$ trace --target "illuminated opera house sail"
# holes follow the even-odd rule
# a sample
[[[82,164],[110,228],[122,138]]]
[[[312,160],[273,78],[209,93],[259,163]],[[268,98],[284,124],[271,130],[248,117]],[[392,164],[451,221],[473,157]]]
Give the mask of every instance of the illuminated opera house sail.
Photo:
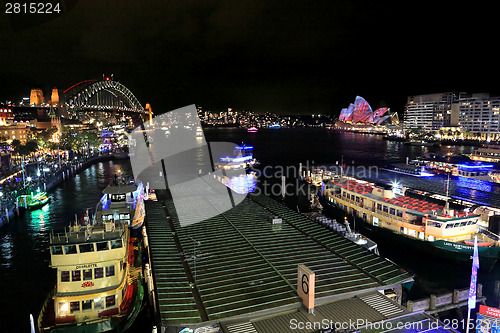
[[[348,108],[342,108],[337,125],[337,127],[347,129],[375,129],[391,125],[399,125],[399,119],[397,113],[391,113],[389,108],[383,107],[373,111],[369,104],[363,97],[357,96],[354,103],[351,103]]]

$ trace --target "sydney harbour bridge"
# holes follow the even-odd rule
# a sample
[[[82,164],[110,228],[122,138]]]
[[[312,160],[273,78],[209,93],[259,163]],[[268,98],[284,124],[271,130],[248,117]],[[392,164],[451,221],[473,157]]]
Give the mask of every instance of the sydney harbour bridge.
[[[144,107],[136,97],[126,86],[110,77],[104,77],[100,80],[92,79],[79,82],[62,91],[54,89],[49,102],[44,104],[43,94],[40,89],[33,89],[31,92],[30,102],[31,106],[50,106],[57,108],[59,115],[66,117],[84,120],[89,117],[98,119],[107,118],[116,118],[125,116],[135,118],[143,118],[147,116],[151,109],[148,103]],[[40,99],[33,100],[36,94],[42,95]]]

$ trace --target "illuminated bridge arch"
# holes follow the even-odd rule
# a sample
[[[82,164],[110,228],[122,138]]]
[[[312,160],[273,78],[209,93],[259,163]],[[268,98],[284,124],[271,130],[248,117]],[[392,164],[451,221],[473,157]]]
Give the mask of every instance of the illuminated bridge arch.
[[[132,92],[120,82],[108,79],[106,80],[89,80],[83,81],[74,85],[63,92],[66,106],[70,109],[82,110],[86,109],[106,111],[111,111],[115,110],[135,112],[145,113],[144,108]]]

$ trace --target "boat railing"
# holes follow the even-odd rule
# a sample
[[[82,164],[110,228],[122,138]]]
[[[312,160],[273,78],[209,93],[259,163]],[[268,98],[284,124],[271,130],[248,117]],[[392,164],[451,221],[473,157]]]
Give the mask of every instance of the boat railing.
[[[478,232],[483,234],[485,235],[489,238],[495,241],[500,241],[500,236],[479,225],[478,226]]]
[[[88,228],[84,226],[79,227],[75,230],[76,229],[72,230],[73,227],[65,228],[63,232],[54,233],[54,231],[51,232],[50,239],[51,244],[55,242],[58,243],[64,242],[67,243],[73,242],[94,241],[103,239],[108,238],[117,238],[121,236],[125,229],[124,225],[121,223],[115,223],[114,226],[111,222],[107,222],[109,223],[103,224],[93,225],[92,227]]]

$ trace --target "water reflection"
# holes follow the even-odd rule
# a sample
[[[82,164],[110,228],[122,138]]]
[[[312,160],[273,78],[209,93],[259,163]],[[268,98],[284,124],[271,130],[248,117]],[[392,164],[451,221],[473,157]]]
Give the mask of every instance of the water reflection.
[[[10,268],[12,265],[13,252],[14,252],[13,238],[12,235],[6,235],[6,236],[2,238],[2,242],[0,246],[0,259],[1,267],[4,268]]]
[[[46,225],[50,220],[50,202],[39,209],[31,211],[30,214],[30,226],[33,230],[35,232],[44,232],[48,231],[48,226]]]
[[[257,184],[257,179],[256,174],[252,172],[253,173],[238,175],[240,176],[227,177],[227,176],[217,179],[235,192],[239,194],[247,194],[255,191]]]

